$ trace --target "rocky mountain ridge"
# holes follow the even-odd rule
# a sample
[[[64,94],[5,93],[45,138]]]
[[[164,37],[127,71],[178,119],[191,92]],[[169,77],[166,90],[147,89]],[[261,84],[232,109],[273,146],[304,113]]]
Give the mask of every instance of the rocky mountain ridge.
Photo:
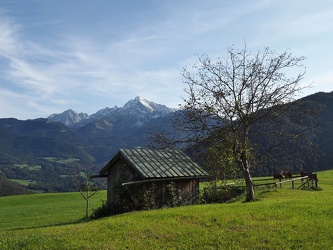
[[[94,122],[100,119],[107,119],[111,124],[115,125],[119,125],[129,127],[137,127],[142,126],[151,119],[162,117],[171,113],[177,109],[167,107],[167,106],[149,101],[141,97],[138,96],[133,99],[128,101],[123,107],[116,106],[112,108],[107,107],[96,112],[96,113],[89,115],[85,113],[78,113],[70,109],[63,112],[64,113],[50,115],[47,119],[48,119],[54,122],[61,122],[67,126],[76,128],[81,127],[89,123]]]
[[[79,123],[85,120],[89,119],[89,115],[86,113],[78,113],[71,109],[69,109],[60,114],[53,114],[48,117],[48,119],[54,122],[60,122],[66,125],[67,126],[71,126],[71,125]]]

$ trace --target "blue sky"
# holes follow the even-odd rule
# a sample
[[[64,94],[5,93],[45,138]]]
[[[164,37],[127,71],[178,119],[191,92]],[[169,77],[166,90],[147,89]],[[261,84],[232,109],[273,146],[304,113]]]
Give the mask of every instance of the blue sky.
[[[183,67],[192,66],[197,60],[197,55],[207,54],[213,58],[225,55],[227,47],[233,45],[237,48],[243,48],[245,41],[249,49],[255,52],[268,47],[277,52],[282,52],[288,49],[296,56],[305,56],[307,72],[303,81],[305,85],[313,82],[313,87],[303,92],[303,96],[321,91],[328,92],[333,91],[333,1],[329,0],[235,0],[231,1],[217,0],[124,0],[120,1],[108,0],[0,0],[0,118],[15,117],[21,119],[31,119],[48,116],[53,113],[60,113],[70,108],[76,111],[91,114],[105,107],[121,106],[136,96],[141,96],[151,101],[173,107],[177,107],[185,93],[180,73]]]

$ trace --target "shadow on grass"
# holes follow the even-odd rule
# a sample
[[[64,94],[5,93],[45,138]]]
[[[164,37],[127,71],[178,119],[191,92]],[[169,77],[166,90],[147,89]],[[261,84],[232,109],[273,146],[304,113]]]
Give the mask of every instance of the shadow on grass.
[[[36,229],[52,227],[61,226],[70,225],[74,225],[83,223],[92,221],[94,219],[89,219],[83,218],[78,220],[69,222],[59,223],[44,225],[36,226],[20,227],[12,229],[4,230],[7,231],[14,231],[25,230]]]

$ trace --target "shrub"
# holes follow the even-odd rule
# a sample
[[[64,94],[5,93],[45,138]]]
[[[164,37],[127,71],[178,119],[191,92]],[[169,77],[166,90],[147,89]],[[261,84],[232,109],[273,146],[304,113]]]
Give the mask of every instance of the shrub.
[[[108,216],[113,215],[114,210],[109,206],[108,207],[107,202],[106,200],[102,200],[102,206],[95,209],[93,209],[93,211],[90,217],[92,219],[96,219]]]
[[[185,202],[184,198],[183,198],[181,190],[176,188],[176,186],[174,182],[171,182],[171,183],[167,185],[168,190],[170,197],[171,195],[171,200],[169,206],[171,207],[180,206],[184,204]]]
[[[132,199],[135,201],[135,210],[149,210],[154,209],[157,207],[156,204],[156,186],[154,183],[149,186],[143,186],[141,189],[140,188],[138,193],[133,195]]]
[[[244,193],[244,187],[230,186],[226,186],[220,187],[212,186],[212,187],[204,189],[204,202],[207,203],[222,203],[232,199]]]
[[[131,188],[124,186],[120,185],[116,185],[117,191],[117,204],[113,205],[112,206],[108,205],[106,201],[102,201],[102,206],[94,210],[91,216],[92,219],[95,219],[108,216],[119,214],[136,210],[148,210],[156,208],[156,188],[155,184],[151,184],[153,185],[148,185],[140,186],[140,188],[136,187],[131,187]]]

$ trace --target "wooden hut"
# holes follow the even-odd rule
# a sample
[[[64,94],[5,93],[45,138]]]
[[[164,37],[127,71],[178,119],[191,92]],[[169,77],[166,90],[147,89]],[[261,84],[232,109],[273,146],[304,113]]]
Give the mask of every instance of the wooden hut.
[[[193,204],[197,201],[199,192],[199,178],[208,176],[208,173],[196,163],[187,155],[182,150],[160,150],[138,149],[121,149],[106,165],[99,173],[99,177],[107,177],[107,205],[116,205],[122,199],[117,192],[119,186],[130,188],[138,191],[144,187],[154,185],[154,194],[156,207],[161,207],[164,205],[169,205],[173,197],[170,193],[170,184],[174,186],[176,190],[180,192],[183,198],[185,204]]]

